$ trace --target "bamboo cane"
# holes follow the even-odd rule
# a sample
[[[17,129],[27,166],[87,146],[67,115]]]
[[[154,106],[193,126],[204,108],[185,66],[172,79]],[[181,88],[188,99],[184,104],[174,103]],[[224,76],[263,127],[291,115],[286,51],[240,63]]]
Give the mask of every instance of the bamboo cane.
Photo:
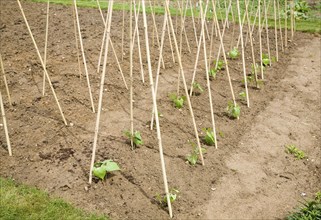
[[[218,8],[219,11],[218,11],[220,15],[220,18],[222,18],[222,26],[224,26],[224,21],[223,16],[221,10],[222,10],[221,5],[221,4],[220,0],[215,1],[217,2]]]
[[[259,88],[258,79],[256,64],[255,55],[254,49],[253,40],[251,29],[250,18],[248,14],[248,9],[246,5],[246,14],[248,26],[249,31],[249,35],[250,41],[251,51],[253,67],[255,78],[256,88]],[[246,3],[246,0],[245,1]]]
[[[5,72],[4,67],[4,66],[1,53],[0,54],[0,62],[1,70],[3,77],[4,84],[6,89],[6,94],[7,92],[8,100],[11,107],[12,105],[11,97],[7,81]]]
[[[104,84],[106,72],[106,68],[108,55],[108,50],[110,34],[110,30],[112,17],[112,12],[113,0],[109,1],[108,9],[107,30],[106,28],[107,34],[106,38],[107,38],[105,46],[104,59],[103,71],[102,72],[100,86],[99,96],[98,107],[96,118],[95,130],[94,139],[92,151],[92,155],[90,168],[89,177],[89,184],[93,183],[92,182],[92,176],[95,159],[95,157],[97,146],[99,128],[100,120],[102,105],[102,101],[104,88]]]
[[[144,70],[142,56],[141,52],[140,37],[138,25],[139,16],[140,6],[140,0],[139,2],[137,12],[136,9],[136,2],[135,0],[133,1],[134,5],[134,12],[135,24],[133,40],[133,49],[134,51],[135,41],[135,37],[137,34],[137,44],[138,48],[139,58],[141,73],[142,82],[145,83],[144,74]]]
[[[162,170],[164,186],[166,195],[170,218],[172,218],[173,215],[172,210],[170,197],[169,193],[167,177],[166,172],[165,162],[163,154],[163,148],[162,143],[161,132],[159,124],[158,112],[157,107],[157,103],[156,96],[153,83],[152,69],[151,64],[149,48],[149,42],[148,35],[147,22],[145,6],[145,2],[146,1],[142,0],[143,15],[144,23],[145,35],[146,47],[146,51],[148,67],[149,76],[153,102],[153,107],[155,110],[155,116],[157,131],[157,136],[159,147],[160,157]],[[168,16],[166,14],[166,12],[164,16]],[[166,23],[163,24],[166,25]]]
[[[5,111],[4,107],[3,102],[1,91],[0,92],[0,102],[1,112],[3,120],[3,124],[5,132],[6,140],[8,148],[9,156],[12,156],[11,144],[10,143],[9,134],[6,120]]]
[[[77,4],[76,0],[74,0],[74,5],[76,17],[79,38],[81,51],[83,59],[84,66],[86,75],[88,89],[89,91],[90,100],[92,108],[93,113],[95,113],[95,108],[94,106],[92,94],[90,81],[89,80],[89,76],[88,72],[86,59],[84,49],[82,38],[78,13]]]
[[[117,65],[119,70],[121,74],[122,79],[127,90],[128,90],[128,88],[123,72],[119,61],[114,47],[111,38],[109,40],[111,48],[112,48],[112,51],[116,60]]]
[[[98,8],[99,11],[103,21],[105,20],[104,17],[103,13],[102,12],[99,0],[96,0]]]
[[[214,28],[216,32],[217,31],[216,28],[215,22],[213,16],[212,17],[212,26],[211,30],[210,45],[209,55],[208,62],[208,67],[209,71],[211,68],[212,52],[213,48],[214,34]]]
[[[277,6],[278,16],[278,20],[280,35],[281,47],[283,53],[284,51],[283,36],[282,31],[281,20],[280,11],[280,7],[279,0],[277,0]]]
[[[101,44],[100,54],[99,55],[97,69],[97,73],[101,72],[100,71],[101,61],[104,49],[104,47],[106,40],[106,36],[107,22],[107,18],[106,21],[103,17],[104,29],[103,36]]]
[[[253,23],[251,29],[250,33],[251,33],[253,37],[254,29],[256,26],[256,22],[258,15],[259,11],[258,8],[259,10],[259,6],[256,11]],[[247,45],[248,39],[248,34],[246,37],[245,45]]]
[[[197,50],[195,62],[193,72],[192,80],[190,89],[190,93],[189,96],[191,97],[193,93],[193,86],[195,79],[196,75],[197,67],[199,61],[199,57],[202,44],[201,45],[203,37],[202,35],[206,32],[203,32],[203,29],[206,28],[202,25],[206,25],[203,23],[205,22],[201,22],[201,29],[200,37],[199,38]],[[203,12],[203,10],[200,10],[201,16],[201,17],[205,16],[206,16],[207,10],[208,9],[207,4],[205,10],[204,15],[202,14]],[[200,4],[201,4],[201,0],[200,0]],[[203,19],[202,17],[201,20],[202,21]],[[208,72],[205,73],[208,74]],[[205,19],[204,17],[204,21]]]
[[[49,15],[50,1],[48,0],[47,3],[47,10],[46,14],[47,12],[46,19],[46,27],[45,40],[44,57],[44,65],[46,69],[47,67],[46,68],[47,58],[47,53],[48,37],[49,21]],[[43,77],[43,87],[42,94],[44,97],[45,93],[45,81],[46,77],[44,72]]]
[[[284,43],[285,41],[285,47],[287,47],[288,36],[287,29],[287,19],[288,21],[287,14],[287,0],[285,0],[285,31],[284,29],[285,33],[285,38]]]
[[[291,16],[290,20],[291,18],[291,41],[293,41],[294,33],[294,2],[295,1],[291,0],[291,6],[290,8]]]
[[[206,73],[205,72],[207,83],[208,90],[210,109],[211,113],[212,125],[213,134],[214,138],[215,147],[217,150],[217,141],[216,130],[214,114],[213,106],[211,89],[209,77],[209,73],[208,75],[209,70],[207,60],[207,59],[206,40],[204,30],[204,28],[203,27],[202,29],[203,47],[204,53],[204,57]],[[206,22],[206,12],[204,17],[203,15],[202,18],[202,26],[204,27],[204,23]],[[207,0],[205,11],[207,10],[209,0]],[[201,15],[203,12],[203,8],[201,8]]]
[[[134,124],[133,107],[133,49],[134,45],[133,38],[133,23],[132,19],[133,15],[133,0],[130,0],[130,29],[129,33],[130,47],[130,133],[132,138],[134,134]],[[133,138],[130,139],[131,145],[131,149],[134,150],[134,147]]]
[[[266,2],[266,0],[264,0],[265,13],[264,17],[265,15],[265,25],[266,31],[267,43],[268,55],[270,62],[269,61],[269,66],[271,66],[272,65],[271,58],[270,46],[269,41],[269,36],[268,21],[267,12],[269,7],[267,7]]]
[[[243,39],[243,26],[241,18],[240,5],[239,0],[237,0],[238,19],[239,23],[241,44],[242,56],[243,71],[244,77],[244,81],[246,96],[247,103],[247,107],[250,107],[249,94],[248,92],[247,79],[246,67],[245,58],[244,44]]]
[[[177,62],[175,60],[175,55],[173,49],[172,41],[170,32],[169,28],[168,19],[167,22],[167,26],[166,24],[167,28],[168,35],[171,51],[173,63]]]
[[[273,0],[274,10],[274,20],[275,24],[274,22],[275,30],[275,38],[276,54],[276,59],[277,63],[279,61],[278,46],[278,40],[277,25],[277,14],[276,9],[277,11],[276,6],[276,0]]]
[[[232,97],[232,99],[235,107],[237,104],[235,99],[234,90],[232,85],[232,81],[231,79],[229,70],[228,63],[226,55],[224,46],[223,37],[219,27],[219,23],[217,18],[216,9],[217,8],[213,7],[213,12],[215,17],[216,23],[216,24],[218,27],[218,31],[221,47],[224,60],[224,61],[226,65],[226,70],[228,78],[230,88]],[[224,32],[224,29],[223,30]]]
[[[165,9],[167,10],[168,17],[171,28],[171,31],[173,35],[175,47],[176,52],[180,69],[181,70],[182,80],[183,81],[186,98],[187,98],[188,106],[191,116],[193,123],[194,130],[198,148],[200,157],[203,166],[204,164],[205,166],[204,161],[202,149],[200,143],[198,132],[195,119],[194,114],[191,103],[189,95],[184,72],[178,46],[175,34],[174,33],[174,29],[170,14],[169,5],[169,0],[166,0],[166,5]]]
[[[77,56],[78,64],[79,76],[80,80],[82,77],[81,69],[79,50],[78,40],[77,33],[78,31],[77,30],[76,17],[74,7],[72,7],[73,17],[74,30],[75,40],[76,46]],[[74,2],[73,3],[74,5]]]
[[[268,6],[264,6],[264,11],[266,8],[269,9],[270,8],[270,4],[271,2],[272,1],[268,0],[267,5]],[[266,16],[264,14],[263,21],[262,23],[265,24],[268,19],[268,17],[264,17]],[[266,28],[264,27],[266,26],[262,27],[262,29]],[[268,11],[270,10],[266,10]]]
[[[167,31],[168,35],[169,43],[171,50],[173,62],[173,63],[177,62],[175,60],[175,56],[172,42],[171,33],[169,30],[168,19],[167,20],[167,26],[166,24],[167,28]]]
[[[122,56],[121,57],[121,61],[123,61],[124,57],[124,35],[125,19],[125,3],[122,3],[122,7],[123,5],[122,9],[123,13],[121,14],[123,15],[122,22],[122,34],[121,43],[122,41],[121,48],[121,52]]]
[[[222,39],[224,38],[225,32],[227,25],[228,21],[228,17],[226,17],[224,24],[223,22],[222,38]],[[221,50],[222,48],[220,43],[218,53],[217,55],[215,68],[217,68],[219,59],[220,58]],[[232,0],[230,0],[229,5],[227,11],[228,9],[228,13],[231,8]],[[217,25],[218,21],[216,22],[217,17],[215,19],[215,15],[214,18],[215,22]],[[220,28],[218,27],[217,26],[217,31],[219,31],[218,29]]]
[[[41,55],[40,54],[38,47],[34,38],[31,30],[26,17],[24,11],[20,2],[20,0],[17,0],[18,4],[25,22],[30,35],[36,50],[38,57],[45,72],[47,79],[48,82],[54,97],[59,109],[60,113],[65,124],[66,126],[67,124],[67,123],[60,105],[59,101],[57,97],[54,89],[52,84],[48,73],[46,69]]]
[[[185,38],[185,39],[189,53],[191,53],[191,50],[187,35],[185,25],[186,15],[188,7],[188,2],[187,0],[184,14],[183,23],[183,30]]]
[[[192,80],[191,84],[190,93],[190,97],[192,94],[194,81],[195,79],[197,64],[198,62],[199,50],[196,55],[196,61],[194,67]],[[227,17],[226,17],[222,32],[222,39],[223,39],[227,25],[228,21],[228,17]],[[216,64],[215,68],[217,68],[217,66],[221,51],[222,47],[221,47],[222,45],[220,44],[216,60]],[[229,11],[231,8],[232,0],[230,0],[229,5],[227,9],[227,16],[228,16]],[[219,32],[219,26],[217,26],[218,23],[217,16],[215,17],[214,15],[214,19],[218,30]],[[198,50],[200,46],[200,42],[198,46]],[[216,5],[212,6],[215,7],[215,6]]]
[[[180,41],[179,39],[180,43],[180,54],[182,54],[182,50],[183,36],[183,26],[184,28],[183,21],[183,14],[182,9],[180,5],[179,0],[177,2],[180,15],[181,19],[180,35]],[[180,76],[180,73],[179,74]]]
[[[235,31],[235,19],[233,9],[233,3],[231,6],[232,24],[233,22],[232,27],[232,34],[230,46],[230,50],[234,49],[233,48],[234,43]]]
[[[247,17],[252,18],[253,14],[253,11],[255,3],[256,0],[252,0],[251,8],[249,9],[247,5],[247,12],[248,10],[247,14]],[[246,49],[247,46],[248,36],[251,31],[251,27],[249,25],[247,32],[246,31],[245,45],[244,43]],[[250,4],[250,2],[247,3]]]
[[[153,23],[154,28],[156,37],[157,48],[159,49],[160,45],[159,39],[157,26],[155,18],[155,15],[153,9],[151,5],[151,2],[149,1],[150,6],[151,10],[151,12]],[[165,69],[165,65],[163,57],[163,54],[161,57],[162,65],[163,69]]]
[[[245,22],[246,16],[246,12],[245,12],[241,21],[242,27],[243,30],[243,25]],[[239,36],[238,37],[237,47],[236,45],[237,49],[238,48],[240,43],[241,37],[241,31]],[[248,5],[245,4],[245,8],[248,8]],[[249,5],[249,2],[248,3]]]
[[[229,9],[228,11],[226,0],[224,0],[224,6],[226,10],[227,25],[228,26],[226,26],[228,30],[229,28]],[[230,5],[229,7],[231,7]]]
[[[194,33],[196,44],[197,45],[198,44],[197,35],[197,30],[195,24],[194,13],[194,9],[192,4],[192,0],[189,0],[190,5],[191,9],[192,22],[193,26]]]
[[[168,20],[166,15],[164,17],[162,32],[161,39],[161,44],[159,53],[159,57],[158,62],[156,74],[155,87],[155,95],[157,98],[157,94],[159,79],[160,71],[161,61],[160,57],[163,52],[164,42],[165,38],[166,30],[168,27]],[[153,130],[154,120],[155,113],[155,109],[153,108],[151,121],[150,128],[152,130]],[[166,10],[165,13],[166,14]]]
[[[260,61],[261,77],[263,81],[264,78],[264,72],[263,68],[262,55],[263,54],[262,51],[262,37],[261,20],[261,0],[258,0],[258,11],[259,25],[258,29],[259,33],[259,41],[260,57]]]

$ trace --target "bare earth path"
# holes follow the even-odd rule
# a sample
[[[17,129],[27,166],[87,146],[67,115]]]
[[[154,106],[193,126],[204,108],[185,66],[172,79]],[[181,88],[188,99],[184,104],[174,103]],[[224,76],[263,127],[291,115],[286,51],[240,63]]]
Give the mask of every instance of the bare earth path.
[[[252,127],[243,137],[237,152],[231,155],[226,163],[230,170],[229,174],[224,176],[217,185],[207,206],[206,218],[211,219],[272,219],[284,217],[291,208],[297,205],[302,193],[312,196],[316,191],[315,187],[321,189],[320,175],[321,171],[320,136],[321,116],[320,93],[320,38],[314,38],[307,46],[299,48],[294,54],[286,73],[279,73],[290,75],[281,82],[279,93],[266,109],[257,116]],[[285,154],[284,144],[294,144],[308,154],[309,160],[295,160],[292,155]],[[309,175],[309,179],[301,178]]]

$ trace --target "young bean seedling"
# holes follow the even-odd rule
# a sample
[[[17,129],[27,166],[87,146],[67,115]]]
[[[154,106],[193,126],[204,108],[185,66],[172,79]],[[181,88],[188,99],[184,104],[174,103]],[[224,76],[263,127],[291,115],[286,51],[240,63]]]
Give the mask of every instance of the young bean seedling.
[[[204,91],[200,84],[196,82],[193,83],[193,88],[194,90],[198,90],[200,94],[201,93]]]
[[[230,101],[228,102],[227,113],[230,118],[236,119],[239,118],[240,114],[240,106],[236,104],[234,105],[233,101]]]
[[[210,77],[215,79],[218,71],[216,68],[211,68],[208,73],[208,74]]]
[[[186,102],[186,97],[184,96],[178,96],[174,94],[170,94],[169,99],[170,97],[170,99],[174,104],[176,108],[180,109],[183,107],[185,100]]]
[[[295,158],[298,159],[302,159],[306,158],[305,152],[301,150],[298,149],[295,145],[292,144],[284,146],[286,147],[286,151],[285,149],[286,153],[288,153],[294,155]]]
[[[94,164],[93,171],[94,176],[95,176],[102,180],[104,179],[108,172],[112,172],[115,171],[120,170],[120,169],[117,163],[112,160],[106,160],[102,162],[98,162]]]
[[[243,91],[239,93],[239,96],[241,100],[245,100],[246,96],[246,93]]]
[[[239,56],[239,52],[237,48],[235,47],[230,51],[228,53],[228,57],[231,59],[237,59]]]
[[[224,70],[225,69],[224,65],[224,61],[220,60],[219,59],[217,63],[215,59],[213,62],[213,64],[216,70]]]
[[[165,194],[161,194],[157,193],[155,197],[156,201],[162,206],[167,206],[167,196]],[[169,198],[171,203],[173,203],[177,200],[179,192],[180,191],[174,188],[169,191]]]
[[[186,156],[186,159],[188,163],[194,166],[197,162],[199,158],[199,150],[196,144],[192,142],[190,142],[191,146],[192,146],[192,150],[191,153]],[[202,153],[206,153],[206,149],[204,148],[200,148],[202,149]]]
[[[124,131],[125,136],[131,141],[133,141],[133,142],[136,147],[143,144],[143,139],[142,141],[141,133],[139,131],[135,131],[133,135],[132,135],[130,131],[126,130],[127,131]]]
[[[275,61],[275,57],[272,57],[270,61],[268,54],[264,54],[263,52],[262,56],[262,60],[263,66],[266,66],[271,65],[272,61],[274,62]]]
[[[205,133],[204,141],[206,144],[207,145],[211,146],[215,145],[215,142],[214,133],[212,129],[213,128],[203,128],[203,130]]]

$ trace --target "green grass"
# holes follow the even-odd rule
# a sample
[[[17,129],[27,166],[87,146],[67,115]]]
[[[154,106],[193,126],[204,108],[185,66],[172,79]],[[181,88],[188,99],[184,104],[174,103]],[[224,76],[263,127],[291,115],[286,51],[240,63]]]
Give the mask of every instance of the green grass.
[[[313,200],[308,200],[301,204],[303,205],[297,209],[297,210],[290,214],[285,218],[288,220],[316,220],[321,219],[321,192],[319,191]]]
[[[0,220],[54,220],[58,219],[63,220],[108,220],[108,218],[104,216],[100,216],[93,214],[89,214],[81,210],[76,208],[60,199],[50,198],[48,194],[35,188],[19,184],[12,180],[5,179],[0,177]]]
[[[321,19],[320,12],[318,7],[311,9],[308,13],[309,20],[296,20],[296,30],[299,31],[314,33],[321,33]],[[98,8],[96,0],[77,0],[78,7]],[[124,10],[122,9],[129,11],[130,7],[129,3],[122,3],[115,1],[114,6],[114,10]],[[270,27],[274,27],[273,8],[271,4],[268,13],[268,23]],[[73,0],[50,0],[51,3],[66,5],[73,5]],[[224,4],[223,6],[222,2],[219,10],[218,8],[217,15],[220,20],[224,19],[225,13]],[[164,14],[164,8],[156,6],[152,10],[157,14]],[[107,9],[107,0],[100,0],[100,4],[102,9]],[[237,16],[236,1],[233,1],[233,12],[236,19]],[[172,15],[176,15],[179,11],[174,8],[170,9]],[[194,9],[194,15],[197,17],[199,14],[199,10]],[[47,2],[47,0],[28,0],[35,2]],[[146,12],[149,13],[152,11],[147,3]],[[244,6],[241,0],[241,11],[245,12]],[[284,29],[285,26],[283,17],[281,20],[281,24]],[[207,16],[209,19],[212,17],[212,13],[208,12]],[[191,10],[187,10],[187,16],[191,16]],[[290,27],[290,21],[288,21],[287,29],[291,28]],[[284,7],[283,3],[281,2],[280,8],[283,9]],[[232,21],[231,12],[229,16]],[[254,19],[252,16],[251,20],[253,21]]]

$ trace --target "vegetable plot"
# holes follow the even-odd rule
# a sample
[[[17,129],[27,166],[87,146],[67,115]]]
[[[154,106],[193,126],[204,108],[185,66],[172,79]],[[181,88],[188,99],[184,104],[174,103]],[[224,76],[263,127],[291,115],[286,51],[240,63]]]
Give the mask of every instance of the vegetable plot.
[[[173,217],[173,208],[170,204],[177,199],[178,190],[171,191],[170,184],[174,176],[167,177],[167,170],[173,165],[167,161],[181,157],[181,163],[193,172],[200,172],[200,166],[206,166],[206,156],[215,154],[215,150],[220,148],[223,136],[233,135],[224,131],[218,141],[216,128],[221,129],[225,120],[232,125],[237,125],[248,112],[250,94],[256,92],[263,94],[265,89],[259,86],[270,79],[268,74],[271,64],[279,65],[272,55],[277,54],[277,47],[263,48],[262,39],[274,40],[288,31],[280,28],[283,32],[267,35],[268,27],[263,21],[270,19],[266,11],[269,6],[258,0],[258,7],[247,8],[249,2],[227,1],[223,8],[217,1],[199,1],[197,6],[191,1],[172,1],[155,2],[154,6],[149,2],[132,0],[122,5],[125,10],[115,16],[114,8],[119,2],[109,1],[107,14],[98,6],[97,12],[99,19],[92,21],[102,31],[89,36],[85,29],[90,25],[80,19],[83,11],[78,11],[78,2],[74,0],[71,9],[73,13],[69,23],[74,25],[73,38],[63,39],[76,48],[71,54],[77,67],[58,71],[59,65],[52,61],[57,58],[52,55],[43,56],[42,51],[38,46],[42,45],[39,36],[35,37],[36,29],[28,18],[29,14],[24,11],[24,2],[17,1],[17,6],[20,10],[25,27],[25,33],[29,35],[37,56],[31,61],[43,74],[41,78],[42,86],[48,84],[52,97],[48,99],[46,91],[35,99],[40,103],[26,108],[43,112],[48,105],[52,107],[48,113],[50,120],[61,121],[64,127],[54,132],[67,132],[74,127],[81,128],[93,137],[86,141],[86,155],[91,154],[91,163],[85,163],[89,173],[89,184],[98,184],[91,182],[93,178],[105,180],[109,173],[116,171],[130,169],[115,151],[109,156],[109,148],[113,149],[113,143],[105,143],[111,140],[122,146],[125,150],[133,154],[140,152],[142,160],[152,152],[157,154],[159,162],[153,157],[152,163],[158,163],[163,180],[151,182],[159,188],[162,182],[164,193],[159,193],[158,202]],[[67,85],[62,85],[63,80],[57,80],[59,72],[73,79],[68,82],[72,89],[66,93],[73,101],[57,98],[63,95]],[[50,1],[47,2],[46,23],[50,29],[54,26],[48,18]],[[86,126],[73,123],[83,116],[88,120]],[[81,107],[81,111],[68,106],[69,102],[77,102]],[[124,178],[134,185],[140,185],[127,175]],[[76,91],[85,87],[88,97]],[[4,109],[1,105],[2,119],[6,128]],[[48,45],[48,35],[45,40],[45,47],[53,47],[54,43]],[[85,137],[80,135],[73,133],[76,141]],[[244,57],[253,55],[254,62],[250,62]],[[190,140],[193,149],[186,147],[186,140]],[[253,36],[260,36],[259,42],[253,43]],[[260,20],[264,26],[256,27],[256,20]],[[55,158],[65,155],[57,150]],[[177,136],[176,130],[180,130],[184,138]],[[9,154],[12,154],[8,138],[7,143]],[[121,32],[122,42],[115,36]],[[118,29],[119,23],[128,28]],[[257,52],[245,54],[247,49]],[[179,144],[171,144],[171,140],[179,141]],[[72,141],[67,141],[59,146],[67,145]],[[114,113],[119,113],[118,118],[112,117]],[[171,148],[175,154],[166,153]],[[182,198],[185,193],[179,187]],[[11,83],[2,83],[9,88]],[[234,25],[238,17],[240,22]],[[99,64],[96,69],[96,57]],[[72,155],[76,158],[78,151]],[[61,113],[59,119],[56,112]],[[248,87],[255,84],[256,88]],[[124,175],[119,172],[114,175]],[[257,74],[261,69],[262,75]],[[235,38],[228,38],[231,34]],[[49,140],[42,140],[45,144]],[[51,105],[59,107],[54,109]]]

